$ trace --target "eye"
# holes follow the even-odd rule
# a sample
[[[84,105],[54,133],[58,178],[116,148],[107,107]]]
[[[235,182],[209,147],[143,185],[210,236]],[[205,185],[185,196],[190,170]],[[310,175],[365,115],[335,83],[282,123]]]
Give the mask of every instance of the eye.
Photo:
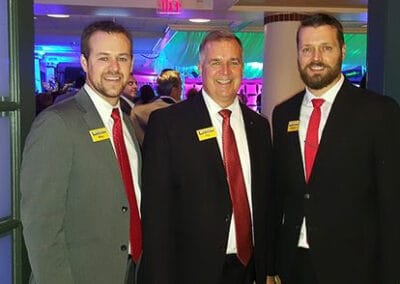
[[[236,66],[240,66],[241,64],[240,60],[232,60],[231,63],[231,65]]]
[[[109,60],[108,57],[102,57],[98,58],[98,60],[106,62]]]
[[[120,62],[127,62],[128,60],[128,58],[126,57],[119,57],[118,60]]]
[[[210,62],[210,65],[213,66],[217,66],[221,65],[221,61],[215,60],[214,60]]]
[[[311,47],[304,47],[301,49],[301,53],[306,56],[311,55],[313,51],[313,48]]]
[[[323,52],[330,52],[334,49],[330,46],[324,45],[324,47],[323,45],[321,49],[322,51]]]

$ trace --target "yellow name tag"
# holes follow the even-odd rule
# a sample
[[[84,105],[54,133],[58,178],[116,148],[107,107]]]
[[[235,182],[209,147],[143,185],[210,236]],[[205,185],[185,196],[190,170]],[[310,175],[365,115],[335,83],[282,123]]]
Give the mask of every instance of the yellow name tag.
[[[300,121],[298,120],[294,121],[289,121],[288,125],[287,132],[294,132],[299,130],[299,127]]]
[[[210,127],[206,128],[197,130],[196,131],[199,141],[203,141],[209,139],[215,138],[217,135],[216,131],[214,127]]]
[[[97,142],[109,139],[109,135],[107,130],[104,126],[103,128],[99,128],[91,130],[89,132],[93,142]]]

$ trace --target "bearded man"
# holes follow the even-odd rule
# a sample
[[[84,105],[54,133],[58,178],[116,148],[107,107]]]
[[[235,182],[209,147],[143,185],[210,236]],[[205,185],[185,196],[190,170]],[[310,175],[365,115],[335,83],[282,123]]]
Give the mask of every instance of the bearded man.
[[[400,197],[400,180],[398,176],[398,166],[400,159],[400,109],[397,103],[392,99],[352,85],[341,73],[341,65],[346,52],[342,26],[338,20],[327,14],[315,14],[303,19],[297,33],[298,67],[300,75],[306,86],[305,90],[275,107],[273,115],[274,173],[279,212],[276,269],[283,284],[311,284],[350,283],[355,284],[396,283],[400,280],[399,257],[400,223],[396,219],[400,212],[398,201]]]

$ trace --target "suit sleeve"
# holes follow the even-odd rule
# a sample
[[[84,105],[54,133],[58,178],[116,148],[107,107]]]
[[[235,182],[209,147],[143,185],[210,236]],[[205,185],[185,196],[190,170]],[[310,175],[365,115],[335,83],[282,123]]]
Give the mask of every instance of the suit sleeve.
[[[33,275],[37,283],[43,284],[66,283],[74,283],[68,258],[67,259],[64,221],[68,183],[68,178],[73,156],[70,135],[62,119],[55,112],[44,111],[35,121],[28,136],[25,146],[23,157],[20,180],[21,200],[21,216],[23,227],[23,232]]]
[[[139,270],[139,279],[141,279],[141,283],[156,284],[173,284],[177,283],[174,279],[175,252],[174,221],[173,205],[174,199],[173,167],[172,163],[171,150],[173,146],[168,136],[168,131],[169,127],[166,125],[167,119],[161,115],[161,112],[157,111],[151,114],[143,145],[142,191],[141,211],[143,234],[143,255]]]
[[[400,208],[399,204],[400,198],[400,182],[399,173],[400,151],[400,108],[393,100],[386,100],[387,104],[382,110],[379,117],[375,135],[375,140],[376,174],[379,215],[380,233],[379,237],[380,245],[380,266],[381,276],[380,283],[398,283],[400,280],[400,272],[398,268],[400,264],[399,260],[400,250],[400,227],[398,219],[400,215]]]

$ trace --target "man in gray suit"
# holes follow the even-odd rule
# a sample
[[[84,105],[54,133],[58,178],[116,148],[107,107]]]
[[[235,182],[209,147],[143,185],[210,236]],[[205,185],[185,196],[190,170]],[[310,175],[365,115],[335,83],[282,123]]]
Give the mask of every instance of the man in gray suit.
[[[32,269],[31,283],[49,284],[84,283],[134,283],[132,277],[141,253],[141,227],[137,208],[140,201],[139,175],[141,164],[138,144],[128,117],[122,114],[119,105],[119,97],[129,78],[133,63],[131,37],[128,31],[120,25],[110,21],[95,22],[84,29],[81,39],[81,64],[86,74],[86,84],[74,97],[52,107],[40,114],[34,122],[25,146],[21,174],[21,215],[24,236]],[[121,155],[117,152],[121,143],[126,145],[128,161],[126,168],[120,167]],[[114,135],[116,125],[120,125],[120,138],[118,142]],[[133,227],[132,212],[136,212],[136,223]],[[131,172],[131,179],[125,177],[126,169]],[[117,120],[118,115],[124,119]]]

